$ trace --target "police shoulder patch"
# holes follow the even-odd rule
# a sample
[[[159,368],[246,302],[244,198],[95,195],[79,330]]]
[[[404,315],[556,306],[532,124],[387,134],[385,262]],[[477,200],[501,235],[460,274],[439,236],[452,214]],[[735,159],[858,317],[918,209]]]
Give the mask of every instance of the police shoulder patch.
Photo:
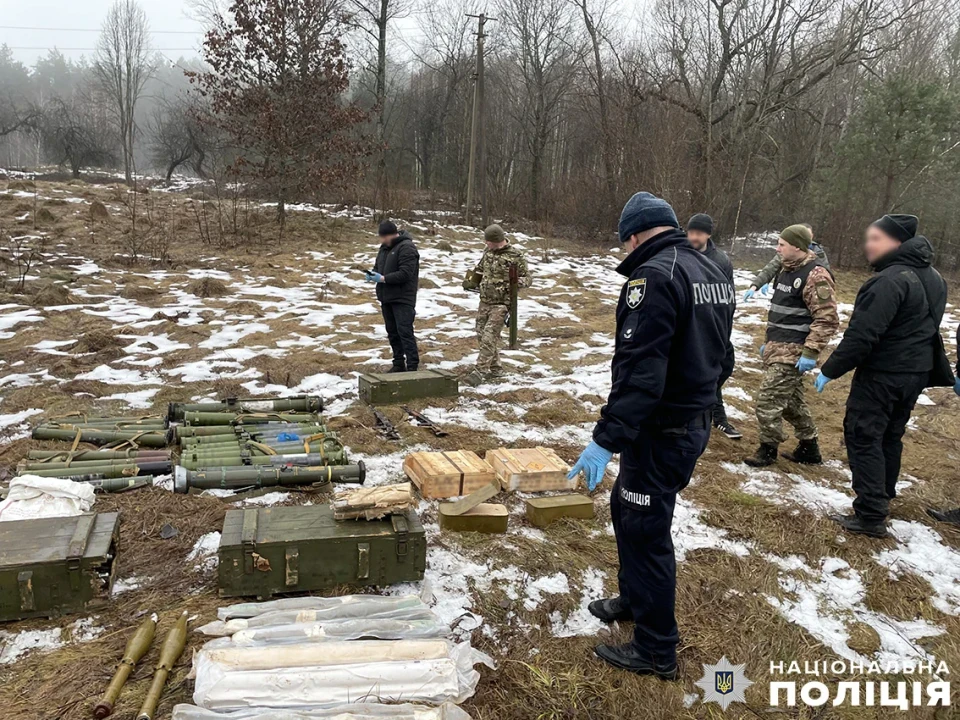
[[[815,286],[818,299],[825,301],[831,299],[831,289],[828,283],[824,281],[820,281],[822,282],[817,282]]]
[[[627,284],[627,293],[626,300],[627,306],[633,309],[639,306],[645,296],[646,284],[646,278],[639,278],[637,279],[629,280]]]

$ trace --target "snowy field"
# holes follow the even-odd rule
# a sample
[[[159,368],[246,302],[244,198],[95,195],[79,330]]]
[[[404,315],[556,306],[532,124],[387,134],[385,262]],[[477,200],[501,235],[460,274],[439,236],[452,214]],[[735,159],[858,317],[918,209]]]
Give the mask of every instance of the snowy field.
[[[73,230],[51,236],[31,281],[63,288],[55,305],[8,294],[0,305],[0,426],[3,462],[11,468],[30,447],[29,423],[71,411],[143,414],[162,411],[169,400],[204,400],[225,392],[253,396],[317,393],[326,398],[329,421],[344,437],[351,459],[367,463],[369,485],[400,481],[402,458],[413,450],[545,445],[572,462],[589,437],[609,384],[613,313],[621,283],[618,251],[589,254],[518,233],[513,240],[527,250],[533,283],[519,301],[521,349],[504,352],[507,378],[464,391],[457,401],[429,402],[416,407],[453,433],[445,443],[391,411],[404,442],[390,445],[371,432],[372,417],[356,400],[357,374],[386,368],[390,358],[372,286],[362,281],[376,251],[376,239],[361,209],[298,207],[301,239],[280,250],[253,253],[204,247],[182,251],[174,266],[122,265],[116,247],[96,236],[116,231],[86,223],[88,197],[71,195],[72,187],[52,186],[38,190]],[[763,681],[767,660],[788,659],[760,647],[761,638],[739,637],[727,648],[697,629],[717,613],[729,622],[758,622],[762,628],[785,628],[789,648],[806,650],[810,661],[833,657],[866,662],[960,661],[956,640],[960,626],[960,538],[925,518],[923,498],[936,498],[955,465],[953,393],[929,391],[907,436],[906,477],[891,526],[893,540],[873,543],[840,535],[824,516],[848,510],[853,493],[839,435],[846,382],[832,383],[822,398],[809,391],[829,461],[821,468],[796,468],[782,462],[758,473],[741,462],[754,443],[753,403],[760,377],[759,344],[769,298],[759,297],[738,307],[734,333],[738,368],[724,391],[730,415],[748,435],[740,444],[716,436],[676,509],[673,531],[680,567],[678,613],[689,662],[680,687],[644,686],[642,692],[684,712],[701,662],[715,662],[722,651],[747,665],[751,679]],[[439,532],[434,501],[419,506],[429,540],[425,582],[391,588],[389,593],[421,593],[457,632],[501,660],[536,664],[549,647],[552,673],[564,648],[575,648],[577,673],[602,672],[589,658],[590,643],[610,636],[586,611],[588,601],[616,591],[616,554],[608,513],[610,479],[595,493],[597,521],[535,529],[523,520],[523,496],[509,498],[510,530],[503,536],[476,538]],[[459,285],[482,251],[478,233],[437,217],[405,223],[420,245],[422,270],[417,325],[425,367],[467,371],[476,359],[472,317],[479,300]],[[213,608],[219,516],[231,506],[318,502],[318,497],[279,490],[251,497],[174,498],[163,478],[148,494],[170,496],[171,509],[138,525],[137,494],[100,500],[97,506],[126,512],[123,533],[150,535],[163,521],[178,524],[187,502],[200,502],[209,526],[185,528],[165,558],[199,616]],[[66,646],[75,650],[125,626],[118,610],[79,618],[10,625],[0,631],[0,673],[42,673]],[[163,593],[170,577],[143,558],[121,557],[116,603],[134,613]],[[17,201],[33,192],[0,191],[0,209],[13,234],[36,232],[16,225]],[[315,240],[332,217],[347,219],[347,238],[336,244]],[[474,705],[475,717],[496,717],[486,711],[483,684]],[[915,593],[909,602],[895,602],[878,588]],[[955,328],[959,315],[951,305],[943,327]],[[737,270],[737,288],[746,289],[751,273]],[[844,322],[852,309],[852,294],[839,306]],[[120,204],[106,202],[112,214],[120,215]]]

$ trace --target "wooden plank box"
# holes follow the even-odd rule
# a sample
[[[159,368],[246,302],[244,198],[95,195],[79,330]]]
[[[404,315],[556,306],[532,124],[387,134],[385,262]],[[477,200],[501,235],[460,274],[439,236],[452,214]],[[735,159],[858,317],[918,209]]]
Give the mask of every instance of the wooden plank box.
[[[525,506],[527,519],[536,527],[545,527],[551,523],[562,518],[590,519],[594,518],[594,503],[590,497],[577,494],[526,499]]]
[[[483,503],[460,515],[451,515],[446,512],[454,503],[441,503],[439,510],[439,526],[443,530],[462,532],[506,533],[508,525],[508,511],[504,505]]]
[[[444,452],[415,452],[406,457],[403,464],[403,469],[408,478],[416,485],[424,498],[446,498],[467,495],[497,480],[492,467],[474,452],[461,450]]]
[[[335,520],[331,505],[320,505],[239,509],[227,511],[220,542],[218,576],[221,597],[255,596],[261,599],[284,593],[325,590],[341,585],[369,586],[423,580],[426,561],[426,541],[423,528],[415,511],[389,516],[379,520]]]
[[[75,516],[0,522],[0,621],[40,617],[53,617],[70,613],[84,612],[104,605],[110,597],[114,578],[115,560],[119,539],[119,513],[91,514]]]
[[[513,449],[501,448],[488,451],[485,456],[486,461],[492,466],[503,488],[508,491],[536,492],[577,489],[578,478],[569,481],[566,477],[571,468],[551,449],[538,447],[526,449]]]
[[[455,373],[445,370],[423,370],[403,373],[359,374],[359,397],[364,403],[372,405],[385,405],[398,404],[422,398],[457,397],[459,393],[459,379]]]

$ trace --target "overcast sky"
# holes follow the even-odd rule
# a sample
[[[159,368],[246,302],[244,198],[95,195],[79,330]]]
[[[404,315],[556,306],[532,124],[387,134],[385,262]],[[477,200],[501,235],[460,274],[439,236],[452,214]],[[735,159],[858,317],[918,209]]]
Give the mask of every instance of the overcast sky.
[[[32,65],[38,56],[45,55],[48,49],[56,47],[67,57],[77,59],[82,55],[91,56],[103,19],[114,0],[0,0],[0,43],[12,47],[16,58],[28,65]],[[194,56],[202,38],[202,30],[199,24],[188,16],[185,0],[139,0],[149,19],[153,46],[172,58]],[[15,28],[54,28],[36,30],[10,29]]]

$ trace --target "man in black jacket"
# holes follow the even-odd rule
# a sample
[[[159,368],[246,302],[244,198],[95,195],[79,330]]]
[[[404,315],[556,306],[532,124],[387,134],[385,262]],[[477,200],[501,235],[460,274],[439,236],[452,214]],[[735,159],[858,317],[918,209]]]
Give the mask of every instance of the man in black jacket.
[[[624,205],[618,232],[628,255],[616,270],[626,277],[618,302],[611,390],[590,442],[570,472],[571,479],[583,471],[590,492],[598,486],[614,453],[620,453],[620,472],[611,494],[611,511],[620,559],[619,596],[592,602],[588,610],[602,621],[634,620],[634,639],[623,645],[598,645],[595,651],[605,661],[621,669],[671,680],[677,677],[676,649],[679,637],[675,616],[676,568],[671,528],[677,493],[685,488],[708,441],[718,379],[732,368],[733,356],[730,335],[735,301],[733,287],[717,266],[691,247],[668,202],[642,191]]]
[[[729,283],[734,286],[734,270],[732,262],[727,254],[716,246],[712,239],[714,224],[712,218],[704,213],[699,213],[692,216],[687,223],[686,232],[691,245],[720,268]],[[728,419],[722,396],[722,387],[730,375],[724,375],[719,378],[716,402],[713,408],[712,415],[713,426],[719,430],[727,437],[734,440],[742,439],[742,434]]]
[[[902,438],[916,401],[928,382],[942,348],[938,336],[947,296],[946,283],[932,266],[933,248],[927,238],[917,235],[918,219],[912,215],[885,215],[866,230],[865,254],[875,273],[861,288],[843,340],[823,366],[815,385],[820,393],[827,383],[855,369],[844,421],[844,437],[856,495],[853,515],[833,517],[846,530],[875,537],[887,537],[885,524],[890,500],[894,498],[901,464]]]
[[[414,331],[415,312],[419,278],[419,255],[412,238],[405,230],[399,231],[393,222],[386,220],[380,223],[378,233],[381,244],[375,263],[373,271],[367,272],[366,280],[376,283],[376,290],[393,356],[392,372],[417,371],[419,364],[419,354]]]

